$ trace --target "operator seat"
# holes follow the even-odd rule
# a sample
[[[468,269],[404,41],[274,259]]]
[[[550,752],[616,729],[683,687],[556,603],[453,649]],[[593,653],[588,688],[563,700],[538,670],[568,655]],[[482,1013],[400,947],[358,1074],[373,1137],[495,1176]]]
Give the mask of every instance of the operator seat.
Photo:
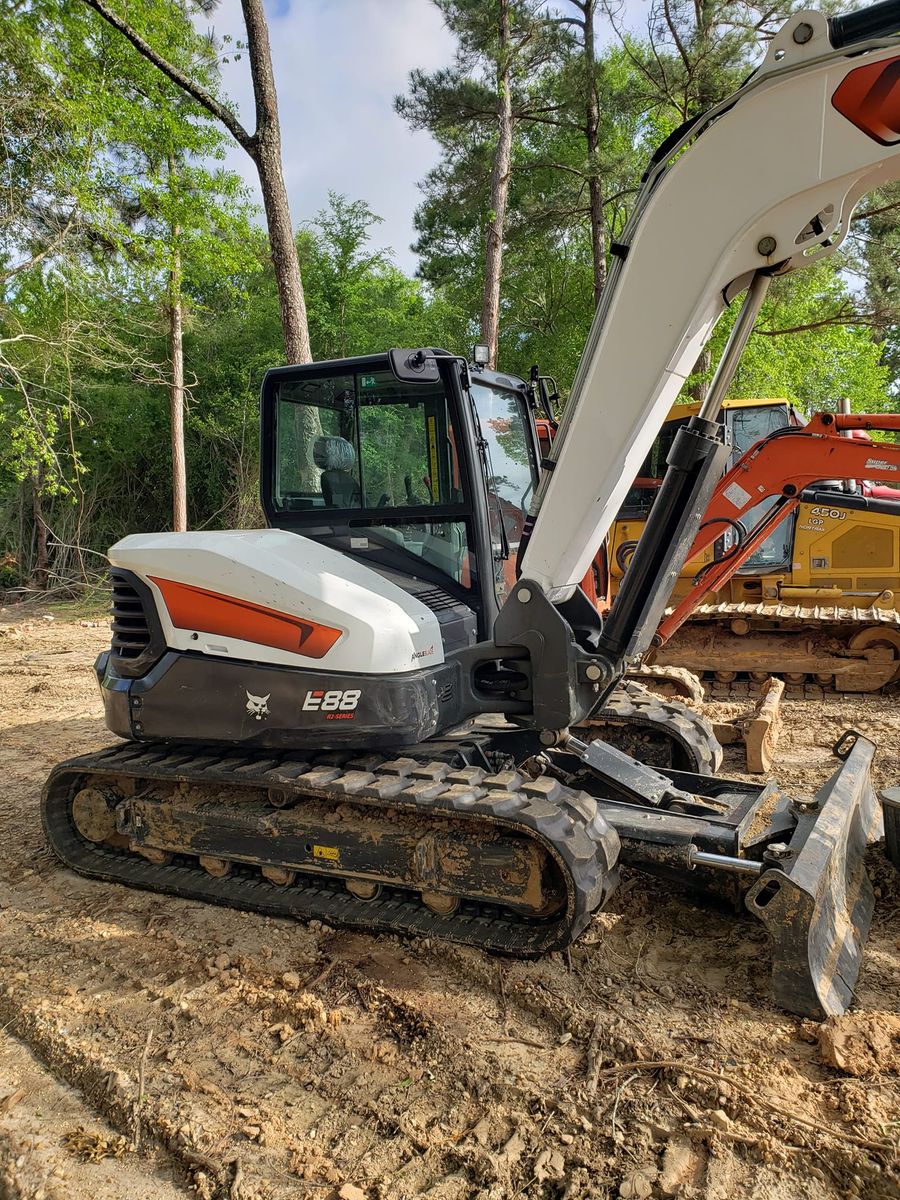
[[[356,452],[351,442],[340,436],[319,436],[313,444],[313,458],[315,465],[321,469],[321,487],[325,506],[340,508],[361,507],[361,492],[352,472],[356,464]]]

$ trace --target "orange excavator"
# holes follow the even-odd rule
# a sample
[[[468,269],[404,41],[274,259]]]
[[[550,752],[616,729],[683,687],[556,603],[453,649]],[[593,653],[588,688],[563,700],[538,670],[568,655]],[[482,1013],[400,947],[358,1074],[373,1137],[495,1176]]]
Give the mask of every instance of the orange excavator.
[[[714,493],[691,551],[692,558],[703,553],[729,528],[736,539],[731,548],[696,574],[692,588],[661,621],[657,636],[660,645],[668,641],[709,593],[717,591],[801,504],[817,501],[801,532],[811,533],[814,538],[827,536],[826,520],[846,521],[848,500],[866,511],[882,512],[897,519],[900,536],[900,491],[884,486],[865,484],[859,495],[849,495],[838,489],[808,491],[824,481],[888,476],[900,483],[900,444],[843,436],[849,433],[900,432],[900,414],[850,414],[816,413],[805,426],[780,429],[757,442],[721,480]],[[740,520],[768,505],[749,529]],[[827,599],[841,594],[838,589],[820,588],[818,598]]]
[[[746,689],[776,671],[792,686],[849,692],[874,692],[895,683],[900,675],[900,473],[895,442],[872,442],[869,432],[896,433],[900,419],[896,414],[819,413],[806,424],[792,411],[792,420],[760,437],[737,459],[716,490],[687,564],[673,584],[669,608],[647,660],[658,673],[678,667],[713,678],[715,687]],[[607,593],[614,599],[643,523],[627,513],[616,522],[608,548],[613,567]],[[650,477],[637,480],[633,493],[654,497],[660,480]]]

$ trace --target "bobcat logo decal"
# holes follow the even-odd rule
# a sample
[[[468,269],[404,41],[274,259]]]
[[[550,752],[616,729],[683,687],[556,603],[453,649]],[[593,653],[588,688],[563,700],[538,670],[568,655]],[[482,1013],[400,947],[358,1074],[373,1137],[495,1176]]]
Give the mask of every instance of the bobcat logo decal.
[[[246,709],[247,713],[255,717],[257,721],[269,715],[269,711],[267,703],[270,695],[262,696],[256,696],[246,691],[247,699]]]

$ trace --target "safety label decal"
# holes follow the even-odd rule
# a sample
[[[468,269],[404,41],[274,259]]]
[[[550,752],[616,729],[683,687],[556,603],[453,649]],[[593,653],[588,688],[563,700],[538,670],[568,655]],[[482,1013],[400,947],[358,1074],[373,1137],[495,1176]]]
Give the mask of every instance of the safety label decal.
[[[724,489],[723,494],[728,501],[737,509],[742,509],[751,498],[750,494],[736,482],[733,482]]]

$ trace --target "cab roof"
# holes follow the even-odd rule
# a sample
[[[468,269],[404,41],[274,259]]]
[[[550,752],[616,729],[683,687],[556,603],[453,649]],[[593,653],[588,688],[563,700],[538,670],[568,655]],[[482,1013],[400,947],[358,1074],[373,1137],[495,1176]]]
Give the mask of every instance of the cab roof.
[[[736,409],[758,407],[781,407],[785,406],[797,412],[796,406],[792,401],[785,398],[734,398],[732,399],[725,399],[722,405],[723,409]],[[700,413],[702,406],[699,402],[682,403],[678,402],[672,406],[666,420],[668,421],[696,416]]]

